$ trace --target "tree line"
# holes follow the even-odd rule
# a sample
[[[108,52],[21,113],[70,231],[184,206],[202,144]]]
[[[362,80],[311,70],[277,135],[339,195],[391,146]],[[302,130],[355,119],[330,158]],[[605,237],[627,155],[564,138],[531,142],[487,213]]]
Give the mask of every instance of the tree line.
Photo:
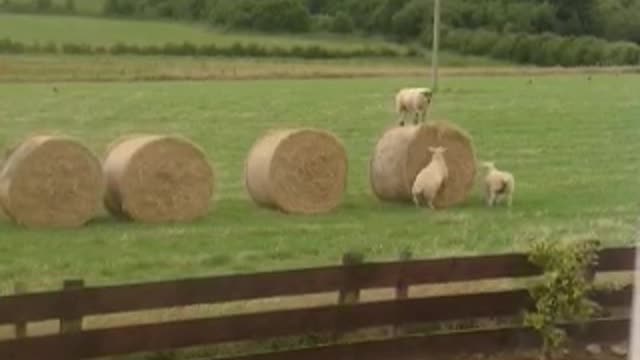
[[[636,55],[640,49],[640,0],[442,0],[443,47],[451,50],[526,63],[587,65],[607,62],[607,57],[614,56],[616,63],[636,64]],[[144,18],[159,18],[203,22],[229,29],[294,33],[319,32],[382,36],[398,42],[418,42],[427,46],[432,40],[433,0],[123,0],[105,0],[102,15]],[[50,0],[33,0],[33,6],[41,10],[55,9]],[[74,2],[70,0],[65,2],[68,10],[73,12]],[[544,55],[534,54],[536,49],[544,51]],[[12,0],[3,0],[6,7]]]
[[[355,32],[388,36],[398,39],[410,39],[418,36],[431,26],[432,18],[433,0],[208,0],[106,0],[104,10],[106,15],[119,15],[168,18],[207,21],[217,25],[233,28],[266,31],[304,32],[318,30],[341,32]],[[443,0],[442,21],[448,28],[483,29],[501,33],[516,33],[539,34],[548,32],[566,36],[593,36],[611,40],[633,41],[640,44],[640,0]]]
[[[640,0],[443,0],[442,5],[443,47],[463,53],[486,56],[523,63],[552,65],[638,64],[640,55]],[[104,14],[169,18],[202,21],[233,29],[298,33],[314,31],[379,35],[401,42],[418,41],[424,45],[431,44],[434,0],[178,0],[107,0]]]

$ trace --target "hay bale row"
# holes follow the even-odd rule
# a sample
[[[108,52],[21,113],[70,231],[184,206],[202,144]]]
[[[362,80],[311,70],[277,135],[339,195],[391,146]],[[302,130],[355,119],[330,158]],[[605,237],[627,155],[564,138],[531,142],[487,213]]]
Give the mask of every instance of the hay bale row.
[[[29,138],[12,150],[0,164],[0,209],[16,223],[30,227],[77,227],[85,224],[96,216],[102,204],[113,216],[147,223],[188,222],[208,214],[215,191],[215,174],[203,150],[182,136],[138,135],[124,136],[111,144],[102,163],[90,150],[76,140],[61,136],[37,136]],[[244,178],[245,188],[250,198],[259,206],[275,209],[288,214],[316,214],[329,212],[337,208],[343,200],[347,183],[348,161],[344,146],[337,137],[326,131],[311,129],[284,129],[267,133],[253,144],[245,163]],[[411,202],[411,185],[420,171],[431,161],[430,146],[444,146],[449,150],[444,154],[449,168],[450,178],[434,203],[438,207],[449,207],[463,202],[471,191],[476,170],[474,149],[470,137],[462,130],[451,124],[440,122],[415,126],[395,127],[385,132],[377,142],[370,164],[370,185],[375,195],[382,201]]]
[[[0,165],[0,207],[9,219],[20,225],[28,227],[70,228],[82,226],[97,216],[103,204],[112,215],[132,220],[150,223],[179,222],[194,220],[207,214],[214,191],[214,173],[202,150],[183,137],[147,135],[131,135],[118,140],[109,147],[104,163],[79,141],[67,137],[47,135],[30,137],[9,152]]]
[[[419,172],[430,163],[432,155],[428,148],[440,146],[446,147],[445,158],[449,171],[449,177],[433,204],[438,208],[444,208],[457,205],[465,201],[472,190],[476,173],[476,164],[475,151],[470,136],[460,128],[451,123],[440,121],[413,126],[394,127],[386,131],[380,138],[376,145],[370,162],[369,173],[371,189],[379,200],[393,202],[411,202],[411,188]]]

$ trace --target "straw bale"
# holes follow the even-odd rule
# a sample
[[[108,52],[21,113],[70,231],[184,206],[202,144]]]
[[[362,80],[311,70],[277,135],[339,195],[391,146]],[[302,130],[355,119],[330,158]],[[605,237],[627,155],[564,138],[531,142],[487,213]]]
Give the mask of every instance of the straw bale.
[[[215,188],[215,174],[203,150],[185,138],[179,136],[134,134],[121,137],[109,145],[106,158],[103,164],[103,169],[107,182],[107,190],[104,201],[105,206],[109,212],[115,216],[130,220],[149,223],[189,222],[206,216],[210,210]]]
[[[0,172],[0,205],[7,216],[16,223],[26,227],[71,228],[82,226],[95,217],[100,209],[101,200],[104,193],[105,183],[100,167],[100,161],[91,151],[78,141],[64,136],[52,135],[38,135],[30,137],[6,153],[6,161]]]
[[[346,151],[338,138],[327,131],[312,129],[284,129],[268,133],[257,141],[250,151],[245,164],[245,186],[248,193],[255,203],[261,206],[280,210],[285,213],[296,214],[314,214],[331,212],[341,204],[346,190],[348,163]]]
[[[449,176],[434,202],[434,206],[440,208],[453,206],[466,200],[472,189],[476,171],[475,152],[471,138],[468,134],[454,124],[442,121],[424,124],[395,127],[386,130],[376,144],[369,168],[369,176],[371,188],[376,197],[382,201],[412,203],[411,188],[419,172],[430,163],[432,155],[428,147],[444,146],[447,150],[444,155],[449,171]]]

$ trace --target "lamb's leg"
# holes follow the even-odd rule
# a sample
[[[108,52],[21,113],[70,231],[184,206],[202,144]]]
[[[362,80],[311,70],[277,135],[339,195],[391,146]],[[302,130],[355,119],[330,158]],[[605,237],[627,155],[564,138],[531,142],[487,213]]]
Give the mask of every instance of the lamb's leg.
[[[416,207],[420,207],[421,203],[420,205],[419,195],[418,193],[414,193],[412,194],[413,200],[413,201]]]
[[[420,113],[416,112],[414,114],[414,124],[417,125],[419,120],[419,114]]]
[[[428,205],[431,210],[435,210],[435,207],[433,203],[433,198],[429,198],[428,203]]]
[[[399,126],[404,126],[405,122],[405,112],[401,111],[400,113],[399,120],[398,122]]]
[[[495,201],[495,194],[494,194],[491,192],[489,192],[487,198],[487,204],[490,208],[491,207],[494,205]]]
[[[512,194],[509,194],[507,198],[507,205],[510,209],[511,208],[513,200],[513,198]]]

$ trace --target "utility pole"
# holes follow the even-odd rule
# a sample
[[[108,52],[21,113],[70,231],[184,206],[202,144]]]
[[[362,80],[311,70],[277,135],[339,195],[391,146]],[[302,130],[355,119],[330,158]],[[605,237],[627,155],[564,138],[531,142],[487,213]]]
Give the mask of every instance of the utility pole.
[[[634,292],[632,304],[631,326],[630,353],[630,360],[640,360],[640,269],[637,267],[640,266],[640,250],[636,249],[635,251],[636,259],[636,266],[634,280]]]
[[[438,56],[439,46],[440,24],[440,0],[434,0],[434,11],[433,34],[433,38],[432,61],[432,91],[435,93],[438,87]]]

